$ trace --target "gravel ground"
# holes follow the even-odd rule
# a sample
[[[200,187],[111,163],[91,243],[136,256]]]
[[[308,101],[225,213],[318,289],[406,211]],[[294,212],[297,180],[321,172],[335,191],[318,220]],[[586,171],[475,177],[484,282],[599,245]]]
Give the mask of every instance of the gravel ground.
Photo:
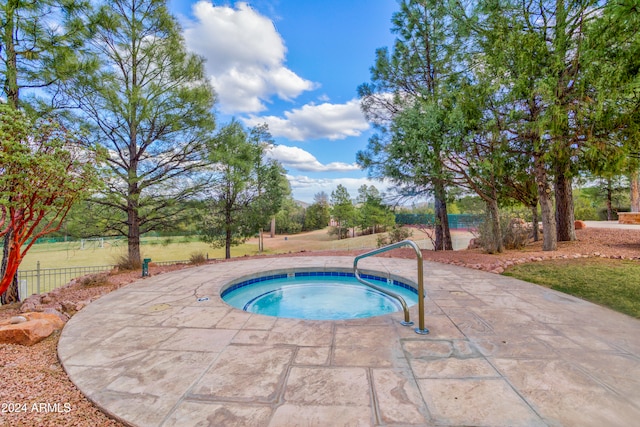
[[[67,377],[57,358],[56,347],[60,333],[56,333],[41,342],[30,347],[0,344],[0,426],[41,427],[77,426],[81,427],[110,426],[123,426],[123,424],[109,418],[84,397]],[[538,261],[543,259],[593,257],[622,258],[640,260],[640,230],[630,230],[589,228],[577,231],[578,242],[560,242],[558,251],[551,253],[543,252],[541,242],[532,243],[523,250],[510,251],[497,255],[488,255],[477,249],[451,252],[440,252],[424,251],[423,256],[427,260],[449,263],[489,271],[500,272],[509,266],[517,263]],[[49,294],[48,302],[42,306],[59,308],[64,301],[67,308],[72,303],[88,303],[102,295],[138,279],[139,272],[110,275],[105,283],[88,286],[76,283]],[[0,320],[19,314],[20,305],[0,306]],[[363,251],[303,252],[284,256],[307,256],[332,254],[353,255]],[[150,267],[150,273],[154,275],[181,268],[186,266]],[[387,255],[399,257],[415,257],[411,250],[401,249]]]

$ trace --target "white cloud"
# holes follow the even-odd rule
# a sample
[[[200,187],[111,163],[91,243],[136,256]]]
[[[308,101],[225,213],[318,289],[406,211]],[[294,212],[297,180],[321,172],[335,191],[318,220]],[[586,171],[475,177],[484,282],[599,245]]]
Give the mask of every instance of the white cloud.
[[[356,198],[358,194],[358,189],[363,185],[373,185],[381,192],[388,192],[390,184],[385,182],[375,181],[365,177],[361,178],[335,178],[331,179],[323,178],[312,178],[302,175],[286,175],[291,186],[294,198],[309,203],[313,203],[314,195],[322,191],[324,191],[329,197],[339,184],[346,187],[352,199]]]
[[[243,120],[246,125],[253,126],[264,123],[268,123],[270,133],[275,137],[284,137],[290,140],[297,141],[326,138],[332,140],[336,140],[359,135],[370,127],[360,109],[360,102],[355,99],[343,104],[323,103],[319,105],[308,104],[299,109],[295,109],[284,113],[285,118],[274,116],[257,116],[253,115]]]
[[[268,156],[277,160],[285,166],[301,171],[312,172],[342,172],[360,170],[359,166],[355,163],[349,164],[341,162],[332,162],[327,164],[323,164],[316,159],[312,154],[300,148],[282,145],[277,145],[269,149]]]
[[[205,0],[201,0],[193,6],[194,21],[186,22],[184,36],[189,48],[207,59],[206,67],[218,96],[221,110],[227,113],[259,112],[265,110],[264,102],[269,100],[274,95],[286,100],[295,98],[302,92],[317,87],[314,83],[304,79],[285,67],[286,46],[270,19],[259,14],[244,2],[237,3],[234,8],[227,6],[216,6]]]

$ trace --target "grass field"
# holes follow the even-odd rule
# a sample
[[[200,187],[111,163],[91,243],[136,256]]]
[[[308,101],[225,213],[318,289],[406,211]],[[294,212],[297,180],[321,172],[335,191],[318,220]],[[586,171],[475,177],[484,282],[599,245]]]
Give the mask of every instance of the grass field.
[[[20,270],[34,270],[39,260],[41,268],[56,268],[107,265],[116,264],[119,257],[127,253],[126,240],[104,240],[104,247],[99,247],[99,243],[95,241],[85,243],[85,248],[81,248],[80,242],[48,243],[34,245],[27,254],[21,265]],[[269,254],[307,251],[376,248],[378,235],[370,235],[340,240],[328,234],[326,229],[292,235],[278,235],[272,238],[267,235],[264,238],[265,253]],[[224,258],[224,249],[214,249],[206,243],[187,237],[160,237],[156,238],[143,238],[141,248],[143,258],[151,258],[154,262],[188,260],[193,253],[201,253],[208,254],[209,258]],[[258,240],[254,238],[241,245],[230,248],[232,257],[258,254]],[[425,248],[430,248],[430,242],[425,234],[414,229],[412,239]],[[457,248],[466,247],[471,236],[467,233],[456,233],[453,238]]]
[[[562,292],[602,305],[640,319],[640,264],[632,261],[593,258],[591,259],[563,260],[552,260],[534,263],[523,264],[511,267],[503,274],[516,278],[541,285]]]
[[[97,242],[86,243],[84,249],[81,246],[80,242],[48,243],[34,245],[27,254],[20,267],[21,271],[35,269],[39,260],[41,268],[59,268],[83,266],[111,265],[116,264],[119,258],[127,253],[126,240],[110,241],[104,240],[104,247],[99,247]],[[182,237],[173,238],[153,238],[143,239],[141,250],[143,258],[150,258],[154,261],[173,261],[188,260],[192,253],[208,253],[210,258],[224,258],[224,249],[214,249],[206,243]],[[248,243],[232,248],[232,256],[254,255],[258,252],[257,244]]]

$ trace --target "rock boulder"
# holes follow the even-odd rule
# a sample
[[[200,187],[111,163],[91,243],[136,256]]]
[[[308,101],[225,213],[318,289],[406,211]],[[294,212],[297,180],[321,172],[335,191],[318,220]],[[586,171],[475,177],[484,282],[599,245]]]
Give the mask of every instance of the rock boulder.
[[[55,331],[63,328],[64,323],[58,316],[48,313],[33,312],[31,313],[24,313],[20,315],[27,320],[19,323],[11,323],[11,318],[0,322],[0,343],[5,343],[25,345],[32,345],[44,339],[50,335]]]

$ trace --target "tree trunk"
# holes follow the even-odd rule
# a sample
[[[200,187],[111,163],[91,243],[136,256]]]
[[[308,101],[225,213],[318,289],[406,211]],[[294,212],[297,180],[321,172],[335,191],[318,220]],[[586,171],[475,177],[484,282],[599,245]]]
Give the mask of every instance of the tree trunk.
[[[4,91],[7,97],[8,102],[13,108],[17,109],[19,105],[19,96],[17,56],[14,33],[16,33],[16,14],[17,2],[9,2],[6,6],[6,18],[3,24],[5,35],[5,46],[3,46],[6,59],[5,62]]]
[[[575,221],[573,205],[572,184],[571,178],[566,175],[564,168],[560,167],[556,167],[556,173],[554,183],[556,207],[556,228],[558,241],[576,241],[575,226]]]
[[[136,268],[141,266],[140,237],[140,230],[138,213],[137,208],[131,199],[128,204],[127,214],[128,220],[128,257],[131,267]]]
[[[11,283],[6,291],[0,295],[0,304],[4,305],[14,303],[20,301],[17,273],[13,275],[13,279]],[[1,272],[0,277],[4,277],[7,270],[9,253],[10,241],[12,237],[12,230],[11,227],[4,237],[3,254],[2,261],[0,271]]]
[[[448,220],[446,201],[446,191],[444,185],[441,181],[437,180],[434,184],[435,214],[436,219],[435,230],[436,238],[434,250],[453,250]]]
[[[19,293],[18,278],[17,272],[13,277],[12,283],[9,287],[0,297],[0,304],[3,305],[15,303],[21,301]]]
[[[500,253],[504,252],[504,246],[502,236],[502,232],[500,222],[500,216],[499,207],[496,199],[487,202],[487,207],[491,223],[491,229],[492,247],[491,249],[493,253]]]
[[[532,218],[532,229],[533,239],[535,242],[539,241],[539,223],[540,219],[539,219],[537,203],[536,204],[536,205],[531,206]]]
[[[631,208],[631,212],[640,212],[640,174],[637,170],[631,174],[630,179],[630,190]]]
[[[612,201],[613,197],[612,184],[610,179],[606,179],[606,198],[607,216],[607,220],[610,221],[614,220],[613,215],[613,210]]]
[[[6,6],[6,19],[4,25],[5,37],[6,43],[4,47],[6,62],[4,84],[4,91],[7,97],[8,103],[17,110],[19,102],[19,92],[17,68],[17,55],[14,41],[15,21],[15,9],[18,3],[10,3]],[[18,286],[17,273],[10,286],[0,297],[0,304],[7,304],[20,301]],[[9,246],[12,233],[12,229],[10,227],[8,231],[5,235],[3,250],[3,255],[0,270],[0,278],[4,276],[7,269]]]
[[[232,227],[233,223],[232,212],[232,205],[227,203],[225,207],[225,259],[231,259],[231,247],[233,242]],[[230,200],[230,197],[227,197],[227,200]],[[228,192],[229,195],[229,189]]]
[[[227,227],[225,239],[225,259],[230,259],[231,255],[230,251],[232,243],[232,233],[229,227]]]
[[[557,250],[557,240],[555,219],[553,213],[553,207],[551,191],[547,181],[547,174],[544,162],[541,155],[534,155],[535,178],[538,191],[538,197],[541,210],[543,229],[543,251],[553,251]]]
[[[130,161],[127,173],[127,205],[128,245],[128,257],[131,268],[137,268],[141,266],[140,239],[140,230],[139,205],[140,195],[138,171],[138,155],[137,132],[137,127],[135,118],[133,118],[130,125],[129,132],[129,157]]]
[[[273,238],[275,237],[276,233],[276,220],[275,216],[271,219],[270,230],[270,237]]]

